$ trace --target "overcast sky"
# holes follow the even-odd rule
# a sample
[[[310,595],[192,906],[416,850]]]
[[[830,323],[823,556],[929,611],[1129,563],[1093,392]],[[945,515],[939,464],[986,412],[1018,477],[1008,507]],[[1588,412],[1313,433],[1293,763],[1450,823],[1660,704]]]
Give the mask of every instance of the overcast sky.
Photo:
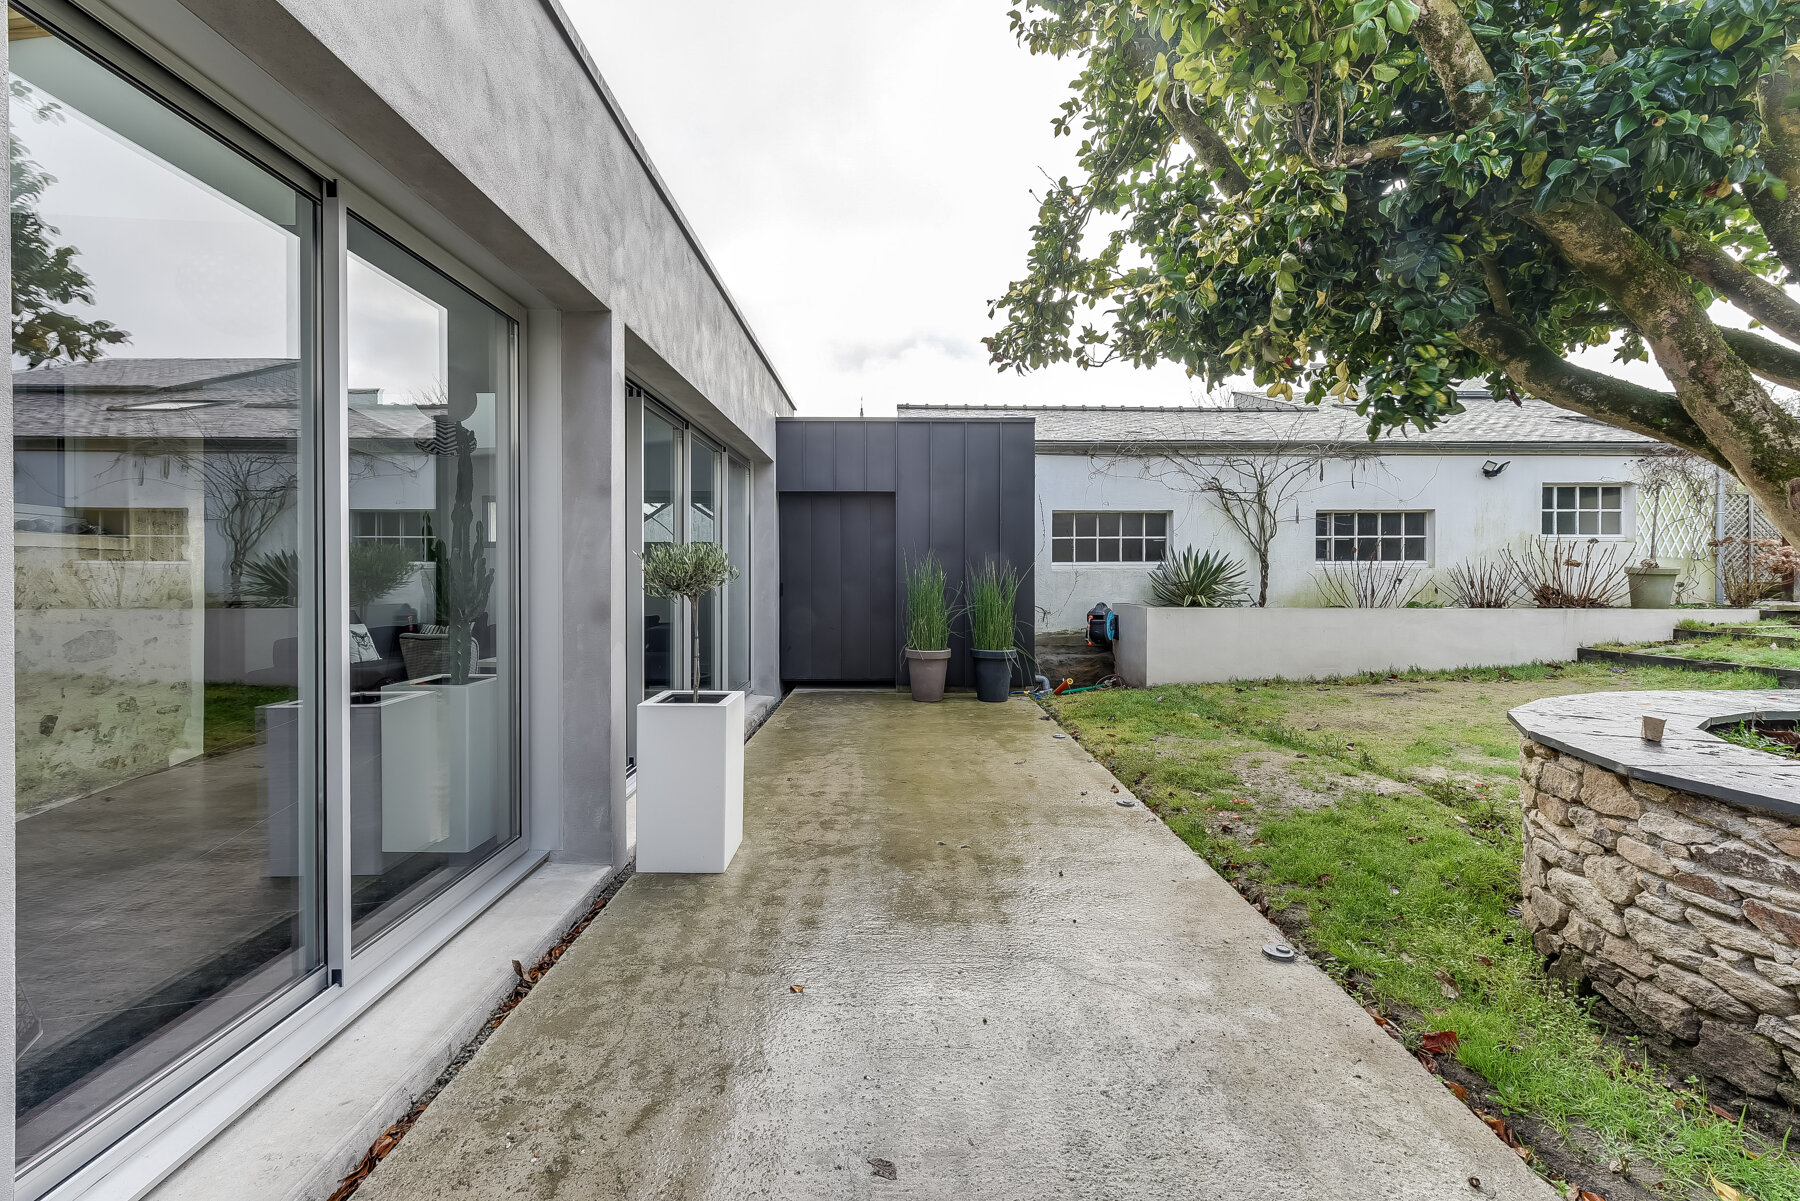
[[[780,5],[698,0],[679,5],[620,0],[563,0],[593,57],[804,413],[891,415],[895,403],[1082,404],[1184,404],[1202,392],[1178,367],[1142,371],[1121,364],[1086,373],[1067,366],[1023,377],[993,371],[979,339],[994,329],[986,304],[1023,271],[1029,231],[1043,179],[1072,169],[1074,140],[1053,138],[1048,127],[1078,67],[1072,62],[1030,57],[1012,38],[999,0],[912,0],[898,7],[861,0],[785,0]],[[1667,383],[1652,364],[1612,364],[1610,351],[1594,350],[1579,361],[1657,387]],[[1742,327],[1746,319],[1720,305],[1718,319]]]
[[[1181,369],[1080,371],[1068,367],[1025,377],[995,373],[979,340],[994,328],[986,304],[1022,272],[1036,203],[1030,192],[1072,164],[1074,142],[1051,137],[1049,127],[1075,66],[1026,55],[1008,32],[1005,4],[983,0],[910,0],[901,6],[854,0],[785,0],[778,4],[696,0],[677,5],[620,0],[563,0],[593,57],[804,413],[891,415],[896,402],[1124,404],[1185,403],[1193,389]]]

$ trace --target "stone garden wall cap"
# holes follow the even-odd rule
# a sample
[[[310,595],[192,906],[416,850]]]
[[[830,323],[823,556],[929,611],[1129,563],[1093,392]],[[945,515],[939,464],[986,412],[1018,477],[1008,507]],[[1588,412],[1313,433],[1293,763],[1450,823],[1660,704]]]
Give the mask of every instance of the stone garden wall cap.
[[[1708,730],[1746,720],[1800,720],[1800,690],[1761,691],[1655,691],[1577,694],[1538,700],[1511,710],[1508,718],[1529,739],[1630,778],[1789,817],[1800,817],[1800,762],[1726,742]],[[1643,716],[1664,717],[1667,726],[1660,744],[1641,738]]]

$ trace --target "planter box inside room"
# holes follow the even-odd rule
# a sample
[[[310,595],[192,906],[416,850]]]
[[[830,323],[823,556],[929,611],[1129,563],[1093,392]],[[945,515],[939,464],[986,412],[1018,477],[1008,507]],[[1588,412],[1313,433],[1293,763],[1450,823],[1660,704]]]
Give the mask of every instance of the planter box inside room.
[[[637,803],[637,871],[655,873],[718,873],[726,870],[741,843],[743,827],[744,693],[701,692],[697,704],[689,691],[659,693],[638,706]]]
[[[382,690],[383,696],[423,694],[433,698],[432,721],[401,729],[383,724],[383,757],[382,850],[390,852],[423,851],[464,854],[495,838],[503,824],[500,812],[509,799],[494,746],[508,719],[505,694],[496,675],[473,675],[466,684],[452,684],[443,676],[392,684]],[[416,770],[416,780],[408,785],[401,775]]]
[[[384,816],[390,809],[409,823],[418,820],[412,815],[430,813],[424,820],[441,827],[445,824],[435,768],[438,718],[428,693],[353,693],[350,716],[351,871],[355,875],[381,875],[403,857],[384,847]],[[303,702],[293,701],[258,707],[258,725],[266,756],[262,791],[268,835],[266,874],[278,877],[297,876],[303,842],[307,843],[306,860],[311,863],[311,806],[299,804],[297,788],[302,775],[298,755]]]

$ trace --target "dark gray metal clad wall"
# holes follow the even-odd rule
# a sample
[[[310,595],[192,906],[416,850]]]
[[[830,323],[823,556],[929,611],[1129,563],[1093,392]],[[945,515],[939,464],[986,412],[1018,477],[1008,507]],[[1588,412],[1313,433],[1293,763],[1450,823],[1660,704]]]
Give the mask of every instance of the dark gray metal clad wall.
[[[1035,433],[1031,419],[794,419],[777,422],[777,475],[781,528],[781,658],[783,679],[789,682],[904,682],[904,565],[934,550],[944,565],[953,597],[960,593],[969,570],[991,560],[1009,562],[1023,577],[1015,615],[1020,645],[1029,647],[1034,616],[1034,563]],[[949,682],[956,687],[973,683],[966,619],[953,623]]]

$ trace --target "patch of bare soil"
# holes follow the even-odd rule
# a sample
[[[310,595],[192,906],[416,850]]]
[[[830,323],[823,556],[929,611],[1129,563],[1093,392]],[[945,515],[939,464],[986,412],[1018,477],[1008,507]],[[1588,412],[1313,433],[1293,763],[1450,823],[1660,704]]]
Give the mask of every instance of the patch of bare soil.
[[[1302,811],[1328,807],[1351,793],[1371,792],[1386,796],[1416,792],[1412,786],[1381,775],[1343,768],[1335,763],[1314,759],[1304,753],[1275,750],[1259,750],[1235,756],[1229,765],[1245,790],[1256,795],[1265,807],[1277,811]]]

